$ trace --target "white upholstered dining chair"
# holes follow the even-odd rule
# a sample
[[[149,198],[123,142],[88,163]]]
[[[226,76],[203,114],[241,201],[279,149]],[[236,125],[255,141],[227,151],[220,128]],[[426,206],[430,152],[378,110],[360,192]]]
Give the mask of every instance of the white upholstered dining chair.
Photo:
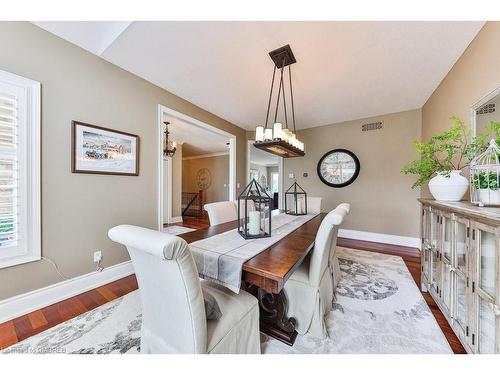
[[[321,213],[321,209],[322,197],[307,197],[307,213],[310,214],[317,214]]]
[[[109,230],[108,236],[114,241],[126,246],[132,260],[138,283],[142,308],[141,353],[260,353],[259,310],[257,299],[243,290],[237,295],[224,287],[200,280],[194,260],[189,250],[188,244],[181,238],[164,233],[130,225],[120,225]],[[222,315],[216,320],[207,320],[204,301],[208,296],[216,301]]]
[[[237,220],[237,207],[235,203],[230,201],[220,201],[222,202],[217,202],[205,204],[204,207],[208,214],[210,225],[216,225],[235,220]]]
[[[331,311],[335,288],[340,277],[340,270],[335,252],[338,229],[344,218],[349,213],[350,205],[343,203],[329,213],[323,220],[317,233],[313,250],[285,284],[284,288],[288,303],[288,316],[296,319],[296,329],[299,334],[309,333],[316,337],[325,338],[327,334],[325,316]]]
[[[210,225],[216,225],[235,220],[237,220],[238,210],[237,203],[229,201],[223,201],[221,202],[209,203],[204,205],[204,209],[207,211],[209,218]],[[248,200],[247,211],[255,211],[255,204],[252,200]],[[244,217],[244,201],[240,201],[240,217]]]

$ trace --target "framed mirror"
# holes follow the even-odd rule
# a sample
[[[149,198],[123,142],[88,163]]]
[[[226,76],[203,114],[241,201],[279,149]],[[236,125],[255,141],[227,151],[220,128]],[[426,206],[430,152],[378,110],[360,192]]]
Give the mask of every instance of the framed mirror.
[[[329,186],[338,188],[347,186],[354,182],[358,175],[360,170],[360,165],[359,160],[355,154],[348,150],[342,149],[334,149],[325,154],[319,161],[317,167],[317,172],[319,177],[322,182]]]
[[[482,98],[475,103],[474,104],[471,109],[471,117],[470,122],[472,131],[474,136],[484,131],[491,121],[500,121],[500,86],[498,88]]]

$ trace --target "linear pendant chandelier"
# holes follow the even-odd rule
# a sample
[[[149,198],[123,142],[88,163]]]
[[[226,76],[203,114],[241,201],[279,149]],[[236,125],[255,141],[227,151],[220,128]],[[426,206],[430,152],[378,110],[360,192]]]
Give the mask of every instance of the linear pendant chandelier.
[[[296,60],[288,44],[269,53],[269,54],[274,63],[273,73],[271,87],[267,109],[265,126],[257,126],[254,146],[259,149],[279,156],[285,158],[305,156],[304,143],[299,140],[296,135],[294,104],[291,71],[291,66]],[[279,87],[277,91],[277,96],[274,114],[274,125],[268,127],[269,118],[273,94],[276,72],[279,68]],[[288,67],[288,74],[289,82],[288,86],[291,108],[291,118],[293,126],[293,132],[289,127],[288,122],[287,105],[286,100],[284,75],[285,67]],[[284,124],[277,122],[278,116],[278,111],[280,104],[280,100],[283,106],[283,116]]]

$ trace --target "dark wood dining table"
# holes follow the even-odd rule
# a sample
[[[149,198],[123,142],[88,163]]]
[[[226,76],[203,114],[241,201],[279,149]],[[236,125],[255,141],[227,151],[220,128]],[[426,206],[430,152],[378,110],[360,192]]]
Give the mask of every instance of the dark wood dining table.
[[[296,322],[294,318],[287,316],[287,302],[283,288],[286,282],[313,249],[316,235],[322,220],[327,215],[323,213],[317,215],[277,242],[244,263],[242,275],[242,288],[251,293],[258,299],[260,310],[260,331],[289,345],[293,345],[297,335],[295,328]],[[178,235],[189,243],[208,238],[221,233],[237,228],[238,222],[237,220]]]

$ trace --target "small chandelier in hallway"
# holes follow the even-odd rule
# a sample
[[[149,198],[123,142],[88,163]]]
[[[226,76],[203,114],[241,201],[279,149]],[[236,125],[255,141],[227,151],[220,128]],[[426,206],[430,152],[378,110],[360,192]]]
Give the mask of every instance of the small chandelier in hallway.
[[[274,63],[273,74],[266,115],[265,126],[257,126],[254,146],[259,149],[286,158],[304,156],[304,143],[299,140],[296,135],[295,117],[291,71],[291,66],[296,60],[288,44],[269,53]],[[279,70],[279,84],[274,115],[273,127],[268,127],[269,117],[273,95],[274,86],[277,68]],[[285,67],[288,67],[289,82],[288,87],[291,108],[290,109],[291,118],[288,117],[287,109],[285,83],[283,78]],[[283,115],[284,125],[277,121],[280,99],[283,105]],[[293,132],[290,128],[288,122],[290,118],[293,125]]]
[[[167,121],[164,121],[165,127],[165,134],[163,151],[164,157],[173,157],[176,151],[177,142],[169,140],[169,136],[170,132],[168,130],[168,125],[171,123]]]

